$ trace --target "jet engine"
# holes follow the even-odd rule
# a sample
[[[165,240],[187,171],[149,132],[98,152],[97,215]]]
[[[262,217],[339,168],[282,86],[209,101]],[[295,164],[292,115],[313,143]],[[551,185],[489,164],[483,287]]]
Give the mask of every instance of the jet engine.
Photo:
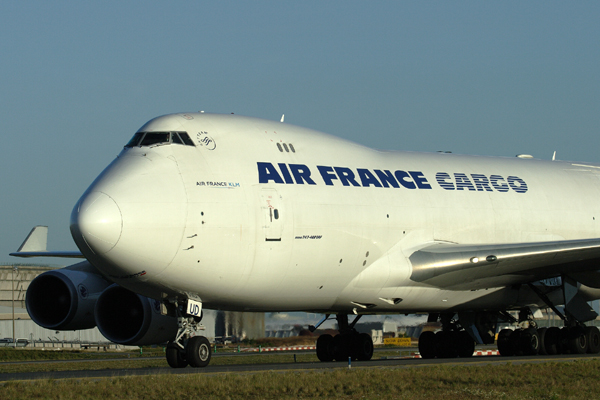
[[[161,302],[137,294],[115,284],[104,291],[98,299],[95,311],[96,323],[101,333],[109,340],[116,343],[127,345],[148,345],[166,342],[175,338],[178,328],[176,317],[161,314]]]
[[[94,309],[99,295],[112,283],[104,279],[89,262],[85,261],[65,268],[49,271],[39,275],[29,285],[26,296],[26,307],[30,316],[35,323],[45,328],[55,330],[76,330],[93,328],[96,324],[94,316]]]

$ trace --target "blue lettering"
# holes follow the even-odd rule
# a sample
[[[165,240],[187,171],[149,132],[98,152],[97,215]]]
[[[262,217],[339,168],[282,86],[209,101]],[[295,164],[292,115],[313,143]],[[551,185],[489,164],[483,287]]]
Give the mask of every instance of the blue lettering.
[[[508,183],[512,189],[518,193],[523,193],[527,192],[528,188],[526,183],[525,182],[525,181],[518,177],[514,176],[509,176],[507,179]]]
[[[475,185],[477,189],[477,191],[487,191],[491,192],[494,190],[489,186],[489,182],[488,179],[485,175],[479,174],[471,174],[471,176]]]
[[[311,172],[309,168],[305,165],[297,164],[290,164],[289,167],[295,179],[297,184],[304,184],[304,181],[309,184],[313,185],[317,184],[310,178]]]
[[[350,168],[340,167],[334,167],[334,169],[338,176],[340,181],[344,186],[348,186],[351,184],[354,186],[360,186],[360,184],[355,180],[355,176],[351,169]]]
[[[503,181],[505,180],[502,176],[498,175],[491,175],[490,178],[490,182],[495,189],[500,192],[506,192],[510,189],[507,183],[499,184],[498,181]]]
[[[379,178],[384,188],[385,187],[389,187],[388,183],[392,185],[395,189],[400,187],[398,183],[391,172],[388,170],[380,171],[382,170],[374,170],[374,171]]]
[[[286,184],[292,184],[294,183],[288,169],[286,164],[284,163],[278,163],[278,165],[281,171]]]
[[[468,190],[472,191],[476,191],[475,187],[473,185],[466,175],[467,174],[459,173],[454,173],[456,185],[456,190],[463,190],[464,188],[468,188]]]
[[[316,166],[319,171],[326,185],[333,185],[332,179],[338,179],[334,172],[333,173],[333,168],[328,166]]]
[[[270,163],[262,162],[257,162],[259,178],[259,183],[267,183],[272,180],[276,183],[284,184],[284,182],[274,166]]]
[[[438,172],[436,175],[436,179],[439,185],[446,190],[455,190],[455,188],[453,182],[447,182],[447,180],[451,179],[450,175],[448,173],[442,172]]]
[[[409,171],[409,173],[413,179],[419,189],[433,189],[427,181],[422,172],[418,171]]]
[[[357,171],[363,187],[370,187],[368,186],[373,185],[376,187],[382,187],[381,183],[380,183],[374,175],[367,169],[363,169],[359,168]]]
[[[416,186],[414,182],[410,180],[407,181],[406,178],[412,179],[408,172],[398,170],[396,171],[395,172],[395,176],[399,183],[404,187],[410,189],[416,189]]]

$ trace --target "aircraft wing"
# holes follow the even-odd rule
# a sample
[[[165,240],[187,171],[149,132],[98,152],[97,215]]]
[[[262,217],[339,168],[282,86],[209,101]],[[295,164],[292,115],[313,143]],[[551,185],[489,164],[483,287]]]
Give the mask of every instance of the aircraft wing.
[[[550,278],[562,275],[586,277],[585,284],[594,287],[600,287],[600,266],[600,239],[577,240],[489,245],[472,245],[441,243],[436,243],[415,252],[409,258],[413,267],[411,280],[427,285],[450,290],[472,290],[526,283]]]
[[[30,257],[46,257],[69,258],[86,258],[78,251],[47,251],[47,242],[48,226],[35,226],[30,232],[25,240],[16,252],[10,253],[10,256],[23,257],[25,258]]]

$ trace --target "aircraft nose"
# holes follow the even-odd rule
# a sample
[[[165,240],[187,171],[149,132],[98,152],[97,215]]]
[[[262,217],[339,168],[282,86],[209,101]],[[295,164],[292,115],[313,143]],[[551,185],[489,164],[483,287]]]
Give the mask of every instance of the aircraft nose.
[[[71,226],[74,236],[79,236],[94,254],[104,254],[110,251],[117,243],[121,237],[123,221],[121,211],[118,205],[111,197],[104,193],[99,191],[93,191],[84,197],[74,209],[71,219]]]

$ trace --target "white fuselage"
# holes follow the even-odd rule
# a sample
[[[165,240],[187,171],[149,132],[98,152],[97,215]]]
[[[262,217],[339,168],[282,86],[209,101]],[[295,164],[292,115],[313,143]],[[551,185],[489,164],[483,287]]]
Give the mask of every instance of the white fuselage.
[[[502,290],[496,287],[473,291],[445,291],[412,281],[409,255],[430,243],[443,242],[476,244],[530,242],[600,237],[600,166],[517,158],[492,158],[439,153],[381,152],[318,132],[282,123],[238,116],[195,113],[161,116],[144,125],[139,132],[186,131],[196,145],[167,144],[126,148],[89,188],[74,209],[71,222],[75,242],[92,264],[111,280],[138,293],[157,299],[189,296],[200,299],[207,308],[264,311],[293,310],[333,310],[348,312],[356,308],[370,312],[404,312],[452,309]]]

